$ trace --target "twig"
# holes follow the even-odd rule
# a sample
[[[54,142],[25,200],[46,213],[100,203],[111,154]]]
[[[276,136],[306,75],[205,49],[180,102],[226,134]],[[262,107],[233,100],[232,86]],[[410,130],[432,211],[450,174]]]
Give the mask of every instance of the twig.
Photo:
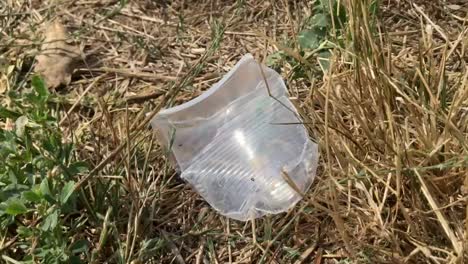
[[[162,91],[158,91],[156,92],[147,94],[139,95],[135,95],[126,97],[125,100],[128,103],[132,103],[144,101],[157,98],[163,95],[165,93]]]
[[[113,68],[105,67],[101,67],[99,68],[94,68],[78,69],[79,71],[92,72],[98,72],[113,73],[122,75],[128,77],[132,77],[145,79],[152,80],[159,80],[172,81],[176,80],[176,77],[166,76],[154,73],[140,72],[131,71],[131,70]]]

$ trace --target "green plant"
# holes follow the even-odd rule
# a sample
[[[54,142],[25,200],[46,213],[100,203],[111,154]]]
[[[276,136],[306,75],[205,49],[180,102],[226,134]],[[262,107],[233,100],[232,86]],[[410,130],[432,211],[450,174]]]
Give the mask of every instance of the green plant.
[[[347,21],[347,17],[345,9],[337,0],[319,0],[321,1],[316,1],[313,7],[313,15],[307,19],[304,24],[304,29],[299,33],[298,40],[300,47],[305,50],[312,50],[320,48],[324,43],[330,34],[335,35],[341,32],[341,30]]]
[[[0,227],[4,241],[16,241],[16,251],[9,251],[7,246],[0,247],[10,257],[32,263],[39,261],[49,263],[79,263],[79,254],[87,252],[88,241],[76,239],[72,241],[69,231],[76,232],[80,225],[80,217],[66,217],[76,212],[77,202],[75,187],[74,176],[86,169],[86,163],[75,161],[73,145],[62,138],[56,117],[53,111],[49,109],[48,103],[53,97],[48,91],[40,77],[34,76],[31,81],[32,89],[25,92],[10,92],[8,97],[9,107],[0,106],[0,122],[7,125],[0,127]]]
[[[299,50],[300,55],[308,61],[316,61],[320,69],[315,69],[314,73],[326,72],[329,68],[329,59],[331,56],[331,50],[336,47],[344,48],[345,38],[344,36],[345,32],[344,28],[348,23],[348,15],[342,0],[315,0],[311,6],[312,14],[308,18],[303,21],[301,28],[297,36],[297,43],[286,42],[284,46],[297,46]],[[291,64],[293,68],[293,74],[292,79],[304,78],[307,77],[306,72],[311,70],[310,66],[305,69],[300,61],[298,61],[284,51],[281,50],[270,55],[267,59],[267,65],[274,68],[279,71],[284,62]],[[373,0],[369,6],[369,12],[372,18],[372,24],[376,24],[376,17],[378,13],[379,0]]]
[[[330,49],[334,47],[331,42],[327,41],[329,38],[337,39],[347,22],[347,15],[344,7],[338,0],[321,0],[315,1],[312,5],[312,15],[305,20],[302,25],[297,37],[297,44],[300,54],[309,61],[316,60],[322,71],[327,71],[329,67],[329,58],[331,55]],[[279,51],[270,55],[267,59],[267,64],[279,71],[279,67],[285,61],[293,66],[293,79],[303,78],[308,77],[306,73],[310,68],[304,69],[299,61],[283,51]],[[286,43],[286,46],[295,46],[294,43]],[[320,72],[317,68],[316,73]]]

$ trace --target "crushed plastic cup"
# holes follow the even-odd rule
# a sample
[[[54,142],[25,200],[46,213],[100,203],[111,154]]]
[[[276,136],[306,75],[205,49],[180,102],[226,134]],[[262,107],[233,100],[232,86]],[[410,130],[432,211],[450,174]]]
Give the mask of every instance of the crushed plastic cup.
[[[315,176],[319,156],[317,144],[311,141],[294,105],[289,100],[286,87],[280,75],[272,69],[259,65],[250,54],[246,54],[219,82],[199,96],[183,104],[160,111],[151,122],[162,145],[168,150],[183,178],[214,208],[225,216],[243,221],[269,214],[284,212],[294,206],[302,197],[295,189],[305,192],[309,189]],[[289,177],[294,183],[295,187],[287,181]]]

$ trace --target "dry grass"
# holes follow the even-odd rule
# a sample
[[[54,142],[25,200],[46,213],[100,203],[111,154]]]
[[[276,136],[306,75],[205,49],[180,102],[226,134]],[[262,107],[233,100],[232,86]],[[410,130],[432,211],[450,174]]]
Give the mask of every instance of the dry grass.
[[[327,74],[318,74],[313,54],[307,58],[293,45],[287,49],[284,40],[294,40],[302,22],[311,13],[309,1],[128,1],[29,1],[7,0],[2,5],[0,40],[0,62],[16,66],[14,73],[3,73],[11,87],[21,88],[33,64],[32,59],[40,45],[39,26],[55,17],[61,17],[86,55],[86,59],[74,73],[72,83],[60,91],[64,112],[62,124],[63,132],[79,147],[79,157],[88,161],[94,169],[82,177],[78,187],[87,200],[82,209],[86,224],[69,239],[87,238],[93,244],[92,258],[97,263],[146,263],[149,259],[159,263],[468,263],[468,205],[468,5],[464,0],[438,1],[385,0],[380,3],[381,12],[375,23],[367,11],[367,1],[343,0],[350,18],[346,33],[330,41],[336,44]],[[147,124],[147,113],[156,113],[160,108],[186,101],[198,95],[218,80],[246,52],[252,53],[260,60],[278,49],[303,62],[298,64],[309,73],[307,78],[291,79],[297,65],[284,64],[281,71],[288,82],[291,95],[311,122],[306,124],[321,146],[321,163],[317,179],[305,198],[291,211],[245,223],[226,219],[214,211],[174,173]]]

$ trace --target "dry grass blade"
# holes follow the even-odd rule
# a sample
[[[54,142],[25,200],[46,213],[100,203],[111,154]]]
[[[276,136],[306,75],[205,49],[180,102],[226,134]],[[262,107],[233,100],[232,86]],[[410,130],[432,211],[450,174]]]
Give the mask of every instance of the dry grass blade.
[[[318,244],[317,242],[307,249],[300,255],[299,260],[298,260],[293,264],[300,264],[305,263],[306,259],[317,249]]]
[[[181,255],[179,250],[175,244],[169,237],[167,233],[163,230],[162,233],[163,236],[166,241],[167,241],[172,252],[175,257],[176,262],[179,264],[185,264],[185,262],[182,256]]]
[[[430,191],[427,186],[424,180],[421,176],[417,170],[414,171],[418,178],[421,184],[421,189],[428,202],[436,215],[438,220],[439,221],[447,236],[450,240],[454,249],[458,256],[462,256],[463,252],[460,241],[459,240],[455,235],[448,222],[446,218],[441,212],[438,205]]]

